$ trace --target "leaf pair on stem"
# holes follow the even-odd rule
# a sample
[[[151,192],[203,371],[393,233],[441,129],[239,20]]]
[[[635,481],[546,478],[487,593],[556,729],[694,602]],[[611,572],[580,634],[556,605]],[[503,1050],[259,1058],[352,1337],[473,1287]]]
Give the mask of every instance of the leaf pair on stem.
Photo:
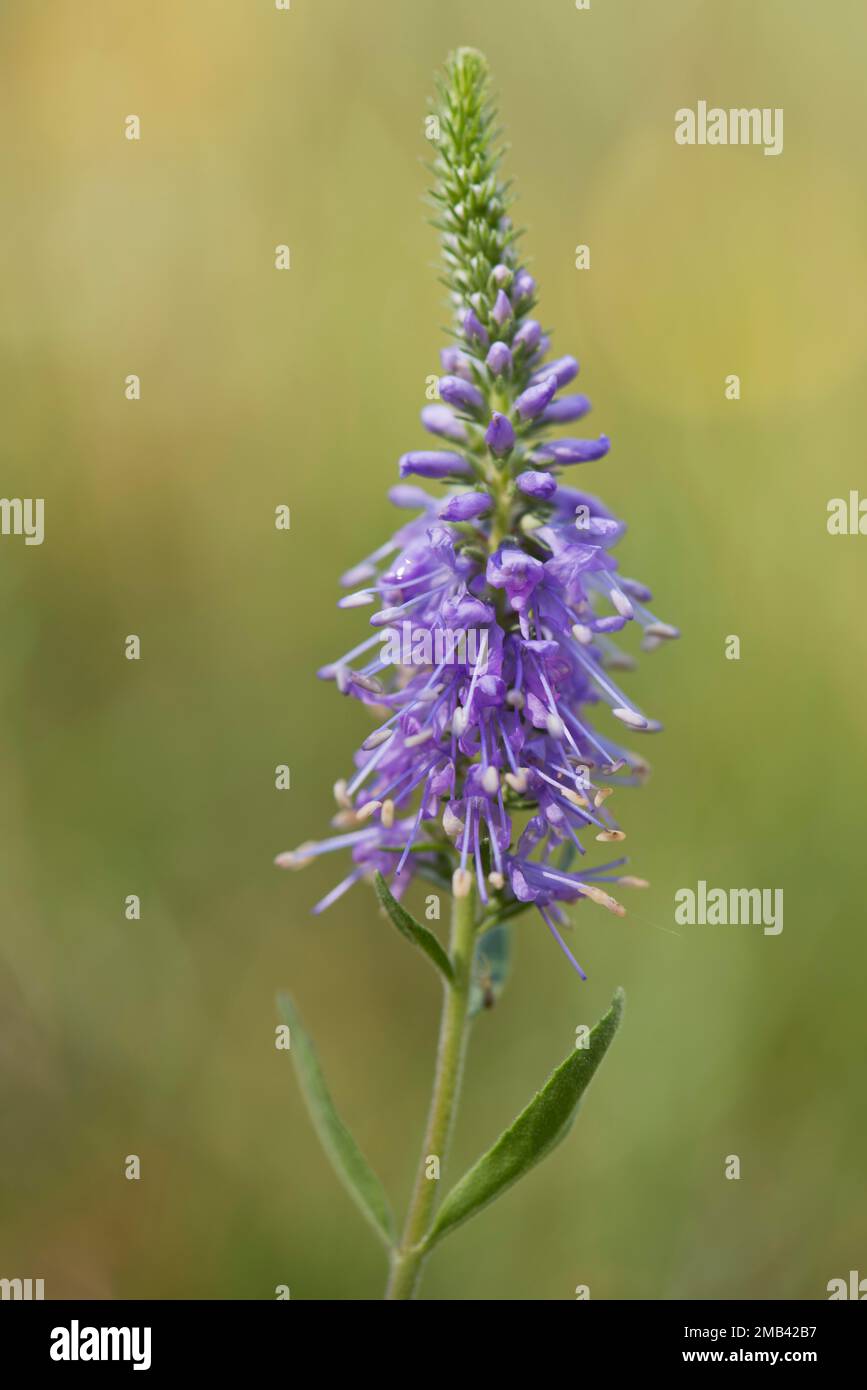
[[[511,1125],[449,1191],[430,1222],[419,1245],[403,1255],[426,1256],[443,1237],[485,1208],[551,1152],[569,1133],[582,1096],[611,1043],[622,1017],[623,993],[618,989],[607,1012],[591,1031],[586,1047],[574,1048]],[[394,1256],[399,1256],[397,1231],[385,1190],[334,1107],[314,1048],[289,995],[279,996],[279,1010],[290,1031],[290,1050],[305,1101],[325,1152],[353,1199]],[[447,992],[458,988],[454,964],[432,931],[417,921],[391,894],[381,875],[377,875],[376,890],[380,903],[399,932],[426,955],[442,977]],[[468,1019],[499,994],[507,974],[510,923],[492,926],[475,945],[485,955],[485,974],[471,983],[467,1011]]]

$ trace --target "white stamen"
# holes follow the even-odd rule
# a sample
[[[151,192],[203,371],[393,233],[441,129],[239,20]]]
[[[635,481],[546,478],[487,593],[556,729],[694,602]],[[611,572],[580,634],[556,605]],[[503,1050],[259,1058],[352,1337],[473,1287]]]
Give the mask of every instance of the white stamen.
[[[562,794],[568,801],[576,806],[585,808],[589,806],[589,802],[587,798],[571,788],[564,788]]]
[[[499,788],[499,776],[497,768],[493,766],[488,766],[485,770],[482,776],[482,785],[484,790],[491,796],[496,795]]]
[[[488,875],[488,883],[497,890],[501,890],[504,886],[505,881],[503,875],[496,871],[491,871]]]
[[[595,837],[597,841],[605,843],[623,841],[626,837],[625,832],[618,830],[607,830],[599,833]]]
[[[348,681],[359,686],[370,693],[377,694],[384,694],[384,688],[381,682],[377,679],[363,674],[359,672],[350,671],[346,673]]]
[[[338,806],[344,809],[350,809],[352,804],[350,799],[347,794],[347,783],[346,779],[340,779],[334,784],[333,793]]]
[[[374,567],[367,562],[363,562],[344,573],[340,581],[342,586],[350,588],[374,577],[376,572]]]
[[[598,887],[583,883],[575,885],[581,893],[592,901],[619,916],[625,916],[626,908],[615,899]]]
[[[434,736],[434,730],[431,728],[426,728],[415,734],[409,736],[404,739],[404,746],[407,748],[412,748],[430,741]]]
[[[382,802],[381,816],[380,818],[383,826],[390,829],[393,825],[395,816],[395,808],[393,800],[389,798]]]
[[[594,804],[596,808],[601,807],[605,800],[612,794],[614,789],[610,787],[602,787],[598,789],[594,798]]]
[[[460,868],[454,870],[452,881],[452,886],[453,894],[456,899],[464,899],[469,896],[473,885],[473,877],[469,870]]]
[[[310,850],[315,848],[315,842],[309,841],[299,846],[296,850],[283,852],[276,856],[274,862],[277,867],[296,870],[304,867],[312,861],[313,856],[309,854]]]
[[[576,622],[572,627],[572,634],[579,643],[583,645],[589,645],[593,640],[593,633],[590,627]]]
[[[517,773],[506,773],[504,781],[519,795],[523,795],[526,793],[528,784],[528,770],[525,768],[519,768]]]
[[[442,822],[444,831],[449,838],[454,838],[464,831],[465,825],[464,821],[454,814],[450,808],[446,805],[442,817]]]
[[[657,621],[649,624],[645,629],[645,634],[665,640],[673,640],[678,638],[680,634],[678,629],[666,623]]]
[[[375,731],[368,736],[363,742],[361,746],[364,751],[371,751],[387,741],[393,737],[395,731],[391,728],[387,729],[383,728]]]
[[[559,740],[563,738],[565,734],[565,726],[559,716],[553,713],[549,713],[546,718],[546,726],[548,734],[553,738]]]
[[[519,711],[523,709],[525,704],[525,698],[522,692],[516,689],[512,689],[507,692],[506,698],[506,702],[509,707]]]
[[[634,608],[628,597],[618,589],[614,588],[610,592],[611,602],[619,614],[625,618],[630,619],[634,617]]]
[[[650,886],[649,881],[641,878],[627,875],[619,878],[615,881],[620,885],[639,889],[646,888]]]
[[[403,611],[401,607],[388,607],[380,610],[371,617],[370,621],[370,625],[376,627],[384,626],[389,624],[399,617]]]
[[[375,812],[381,808],[383,802],[375,799],[367,802],[356,812],[356,820],[360,823],[370,818]]]
[[[623,707],[616,707],[611,710],[613,715],[624,723],[632,727],[639,729],[646,729],[648,726],[648,721],[634,710]]]

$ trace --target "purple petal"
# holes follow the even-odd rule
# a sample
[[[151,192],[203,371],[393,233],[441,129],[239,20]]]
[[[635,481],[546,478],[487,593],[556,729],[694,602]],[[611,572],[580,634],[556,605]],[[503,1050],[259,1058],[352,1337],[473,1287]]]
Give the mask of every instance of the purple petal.
[[[557,381],[557,387],[561,388],[567,384],[578,374],[579,364],[573,356],[565,356],[550,363],[543,365],[536,374],[536,379],[540,380],[553,373]]]
[[[499,457],[505,455],[514,447],[515,439],[514,429],[507,417],[494,411],[485,434],[485,441],[492,453]]]
[[[522,420],[533,419],[544,411],[551,401],[557,389],[558,383],[555,375],[551,374],[544,377],[527,388],[515,401],[515,409]]]
[[[442,400],[456,408],[468,411],[481,410],[484,406],[484,398],[478,388],[455,375],[446,375],[439,378],[439,390]]]
[[[512,353],[505,343],[498,341],[491,346],[486,358],[486,365],[494,377],[502,376],[512,368]]]
[[[552,402],[543,413],[543,421],[551,423],[564,423],[573,421],[581,418],[591,410],[591,401],[584,395],[576,394],[563,397]]]
[[[468,308],[465,312],[461,322],[462,332],[468,342],[476,341],[486,348],[489,342],[489,335],[472,308]]]
[[[541,337],[541,325],[535,320],[528,318],[514,336],[513,347],[522,346],[530,352],[537,347]]]
[[[454,453],[443,451],[413,451],[403,455],[399,461],[399,471],[402,478],[412,474],[433,479],[440,479],[451,475],[470,476],[471,470],[465,459]]]
[[[497,326],[501,328],[509,321],[512,316],[512,307],[509,298],[502,289],[498,290],[492,312],[492,317]]]
[[[529,470],[520,474],[516,479],[516,485],[524,494],[536,498],[546,499],[553,496],[557,489],[557,479],[551,475],[540,471]]]
[[[610,448],[610,441],[605,435],[601,435],[598,440],[590,440],[568,439],[551,441],[535,449],[535,456],[542,461],[569,464],[581,463],[598,459],[606,455]]]
[[[432,404],[423,408],[421,412],[421,421],[425,428],[432,434],[458,442],[463,442],[466,438],[466,429],[460,420],[456,419],[451,410],[446,405]]]
[[[492,505],[492,499],[488,494],[476,491],[470,491],[453,496],[447,500],[438,513],[440,520],[459,522],[473,519],[489,511]]]

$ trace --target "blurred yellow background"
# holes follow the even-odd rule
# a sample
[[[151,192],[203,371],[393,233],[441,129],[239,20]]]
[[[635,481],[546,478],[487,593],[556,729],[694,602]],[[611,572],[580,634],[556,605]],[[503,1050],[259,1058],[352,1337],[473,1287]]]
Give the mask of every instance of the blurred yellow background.
[[[867,223],[865,8],[790,0],[673,0],[576,10],[570,0],[291,0],[184,0],[39,6],[13,0],[0,13],[4,300],[2,347],[3,495],[45,497],[45,544],[0,537],[2,752],[0,1276],[44,1277],[47,1297],[252,1298],[379,1298],[385,1257],[321,1156],[285,1054],[274,1051],[275,991],[289,988],[316,1040],[340,1111],[402,1210],[414,1170],[428,1097],[439,999],[435,975],[378,915],[361,886],[320,920],[308,912],[347,862],[334,855],[296,877],[271,868],[273,854],[323,832],[366,717],[313,673],[362,637],[366,617],[335,611],[339,574],[386,537],[397,455],[424,442],[417,417],[448,319],[426,216],[423,123],[435,70],[458,43],[481,46],[493,67],[531,262],[556,352],[574,352],[613,455],[580,476],[631,524],[618,552],[624,571],[651,583],[660,615],[682,627],[683,642],[646,658],[627,688],[667,725],[646,751],[655,777],[619,804],[634,872],[653,881],[625,920],[582,909],[574,946],[591,979],[582,987],[540,923],[522,918],[515,974],[502,1002],[475,1027],[451,1178],[496,1137],[623,983],[627,1020],[569,1138],[543,1166],[435,1253],[422,1290],[427,1299],[569,1299],[580,1282],[597,1298],[824,1298],[827,1280],[867,1266],[863,860],[866,539],[827,535],[827,500],[866,488]],[[753,927],[674,927],[673,893],[697,883],[784,888],[785,929],[774,938]],[[673,112],[697,103],[784,108],[785,150],[676,147]],[[274,790],[274,765],[291,764],[292,791]],[[123,659],[126,634],[141,635],[142,661]],[[124,920],[127,894],[141,894],[142,921]],[[726,374],[741,375],[742,400],[724,400]],[[289,534],[273,529],[277,504],[293,509]],[[575,271],[575,244],[591,245],[591,270]],[[276,244],[291,246],[291,271],[274,270]],[[141,375],[142,400],[124,399],[127,374]],[[724,659],[726,635],[741,636],[741,661]],[[140,1183],[122,1174],[129,1153],[142,1157]],[[741,1181],[723,1178],[728,1154],[741,1157]],[[123,138],[129,113],[141,117],[141,141]]]

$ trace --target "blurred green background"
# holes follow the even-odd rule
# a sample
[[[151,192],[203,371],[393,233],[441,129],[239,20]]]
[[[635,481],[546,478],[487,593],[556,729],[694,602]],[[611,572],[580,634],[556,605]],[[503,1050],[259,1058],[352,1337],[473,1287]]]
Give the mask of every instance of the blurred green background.
[[[542,309],[558,352],[574,351],[613,455],[581,476],[630,522],[620,563],[653,586],[660,615],[682,626],[684,641],[645,659],[629,687],[667,726],[647,751],[655,777],[619,804],[635,872],[653,883],[624,920],[583,909],[574,943],[591,979],[582,987],[542,927],[527,917],[508,994],[475,1028],[451,1177],[492,1141],[623,983],[627,1020],[569,1140],[535,1173],[436,1252],[422,1291],[428,1299],[570,1299],[581,1282],[595,1298],[824,1298],[827,1280],[867,1266],[863,858],[865,638],[863,596],[867,540],[826,534],[827,500],[867,483],[863,457],[867,331],[866,10],[791,0],[672,0],[646,5],[503,0],[291,0],[181,0],[41,6],[13,0],[0,10],[4,300],[2,344],[3,495],[46,498],[45,545],[0,538],[2,612],[0,1276],[44,1277],[47,1297],[268,1298],[285,1282],[295,1298],[378,1298],[385,1258],[323,1159],[275,1034],[275,991],[289,987],[316,1039],[341,1112],[401,1208],[410,1189],[427,1103],[439,1000],[435,976],[378,916],[363,886],[320,920],[308,908],[339,876],[336,857],[295,876],[273,870],[272,855],[322,831],[366,717],[313,673],[360,638],[365,616],[335,611],[338,575],[388,533],[396,456],[423,443],[417,416],[447,318],[424,209],[423,120],[434,71],[457,43],[482,46],[493,68]],[[674,111],[697,103],[785,108],[785,152],[675,146]],[[785,929],[674,927],[673,892],[702,878],[714,885],[784,888]],[[291,764],[292,791],[274,790],[274,766]],[[726,374],[742,376],[741,402],[723,399]],[[276,244],[290,244],[292,271],[274,271]],[[126,634],[141,635],[141,662],[123,659]],[[575,244],[591,245],[591,270],[574,270]],[[124,919],[128,893],[142,895],[142,921]],[[277,504],[293,509],[288,535],[272,526]],[[141,375],[142,401],[123,398],[127,374]],[[141,1182],[122,1175],[128,1153],[141,1155]],[[741,1181],[723,1178],[726,1155],[741,1156]],[[726,635],[741,636],[741,661],[724,659]],[[122,136],[129,113],[142,120],[140,143]]]

